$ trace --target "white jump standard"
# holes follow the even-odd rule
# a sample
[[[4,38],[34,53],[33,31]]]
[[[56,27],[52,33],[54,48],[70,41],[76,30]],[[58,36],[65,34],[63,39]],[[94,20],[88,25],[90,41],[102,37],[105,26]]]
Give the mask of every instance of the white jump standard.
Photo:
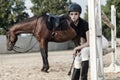
[[[102,61],[103,63],[102,58],[102,45],[98,45],[102,43],[102,33],[101,18],[101,4],[100,0],[88,0],[88,8],[89,22],[90,38],[90,66],[91,80],[104,80],[103,64]],[[99,51],[98,49],[99,47]]]
[[[112,62],[110,66],[111,67],[107,69],[112,72],[118,72],[116,71],[120,72],[120,68],[116,63],[116,18],[115,13],[116,15],[115,11],[116,12],[115,8],[113,6],[111,7],[112,9],[111,8],[112,16],[111,14],[112,23],[108,20],[106,16],[102,13],[102,18],[106,25],[107,23],[108,27],[110,27],[112,31],[111,30],[112,34],[112,39],[111,44],[112,42],[112,47],[108,52],[107,50],[109,49],[106,49],[106,51],[103,51],[101,43],[102,43],[102,33],[101,18],[101,1],[99,0],[88,0],[88,7],[89,23],[90,39],[90,66],[91,80],[105,80],[104,74],[103,61],[102,56],[103,58],[103,52],[105,52],[105,54],[112,51],[113,52],[112,55]]]
[[[112,57],[111,61],[112,61],[109,67],[105,68],[105,72],[116,72],[114,73],[120,72],[120,66],[117,65],[117,58],[116,45],[116,10],[114,5],[112,5],[111,8],[111,23],[113,24],[114,28],[115,29],[111,29],[111,47],[113,48],[110,48],[114,50],[112,51],[111,52]]]

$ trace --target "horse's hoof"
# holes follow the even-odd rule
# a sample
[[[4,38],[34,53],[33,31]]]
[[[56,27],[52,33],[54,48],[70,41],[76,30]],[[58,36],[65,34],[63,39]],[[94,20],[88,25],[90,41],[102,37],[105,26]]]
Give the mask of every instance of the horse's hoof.
[[[49,73],[49,72],[45,70],[41,70],[42,72]]]
[[[43,68],[41,70],[42,72],[49,73],[47,69]]]
[[[41,71],[44,72],[44,68],[42,68]]]
[[[44,72],[49,73],[48,70],[44,70]]]

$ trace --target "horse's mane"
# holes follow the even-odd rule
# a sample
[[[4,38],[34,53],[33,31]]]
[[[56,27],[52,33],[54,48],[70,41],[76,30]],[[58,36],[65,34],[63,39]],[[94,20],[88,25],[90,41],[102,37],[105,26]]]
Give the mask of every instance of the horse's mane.
[[[41,17],[41,16],[45,16],[45,14],[41,14],[43,15],[34,16],[29,18],[27,18],[17,23],[18,24],[20,24],[32,21],[37,19]]]
[[[19,25],[29,22],[36,20],[41,17],[44,17],[45,18],[45,16],[49,16],[45,13],[44,14],[36,16],[35,16],[28,18],[25,19],[21,21],[14,25],[12,26]],[[71,22],[71,20],[69,16],[67,14],[64,19],[66,19]],[[47,19],[45,19],[45,20],[46,20]]]
[[[24,23],[29,22],[34,20],[39,16],[32,16],[34,17],[27,18],[24,20],[23,20],[17,24],[21,23]]]
[[[37,19],[43,16],[46,16],[46,13],[45,13],[41,15],[35,16],[28,18],[25,19],[17,23],[18,24],[20,24],[32,21]],[[71,20],[69,16],[68,15],[64,18],[70,20]]]

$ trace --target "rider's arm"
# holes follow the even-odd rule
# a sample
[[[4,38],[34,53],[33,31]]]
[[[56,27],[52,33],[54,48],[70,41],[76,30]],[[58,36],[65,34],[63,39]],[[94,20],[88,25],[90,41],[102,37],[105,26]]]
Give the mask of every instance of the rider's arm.
[[[81,50],[82,48],[90,46],[89,45],[89,31],[87,31],[86,34],[86,42],[77,47],[74,48],[74,52],[78,51],[76,50]]]

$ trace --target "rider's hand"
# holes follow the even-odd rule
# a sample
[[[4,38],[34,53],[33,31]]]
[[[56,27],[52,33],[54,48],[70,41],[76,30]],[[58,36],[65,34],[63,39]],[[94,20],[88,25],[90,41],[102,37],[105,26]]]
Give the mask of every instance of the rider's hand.
[[[74,47],[73,54],[74,55],[76,55],[76,49]]]
[[[78,48],[77,46],[75,49],[74,47],[73,53],[73,57],[76,57],[77,55],[80,56],[81,54],[79,49]],[[78,52],[78,50],[79,50],[79,51]]]
[[[82,54],[80,52],[76,55],[80,56]]]
[[[77,53],[73,53],[73,57],[74,59],[77,55]]]

